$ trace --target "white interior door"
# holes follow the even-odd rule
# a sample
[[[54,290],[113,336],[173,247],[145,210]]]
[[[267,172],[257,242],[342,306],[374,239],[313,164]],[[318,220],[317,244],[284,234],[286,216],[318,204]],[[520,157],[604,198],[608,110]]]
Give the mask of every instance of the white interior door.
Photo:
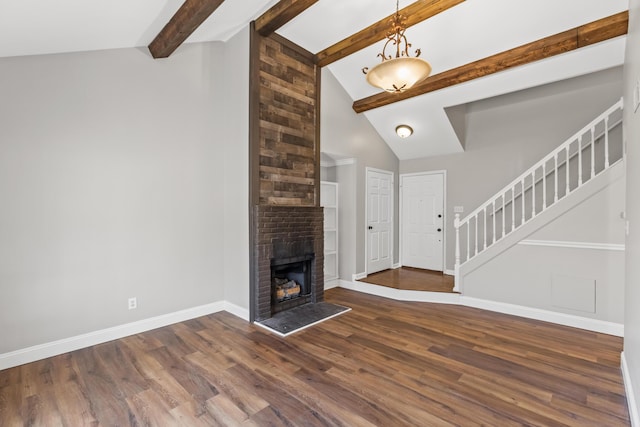
[[[444,211],[443,197],[444,189],[444,173],[428,174],[401,176],[401,230],[402,265],[432,270],[443,271]]]
[[[368,274],[387,269],[392,268],[392,240],[393,220],[392,216],[393,202],[393,174],[389,172],[367,169],[367,272]]]

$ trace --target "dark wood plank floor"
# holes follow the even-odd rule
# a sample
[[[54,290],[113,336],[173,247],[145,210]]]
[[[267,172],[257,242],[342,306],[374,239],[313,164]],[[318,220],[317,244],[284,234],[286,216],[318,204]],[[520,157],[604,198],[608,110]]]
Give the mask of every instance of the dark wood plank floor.
[[[411,290],[452,293],[454,285],[454,277],[450,275],[446,275],[440,272],[409,267],[403,267],[395,269],[390,269],[368,275],[366,278],[359,281],[374,284],[404,290]]]
[[[458,306],[400,302],[335,288],[325,293],[329,301],[353,307],[352,311],[283,339],[226,313],[215,314],[7,370],[0,371],[0,426],[108,426],[113,425],[186,426],[239,425],[262,426],[480,426],[630,426],[619,366],[622,342],[620,338]]]

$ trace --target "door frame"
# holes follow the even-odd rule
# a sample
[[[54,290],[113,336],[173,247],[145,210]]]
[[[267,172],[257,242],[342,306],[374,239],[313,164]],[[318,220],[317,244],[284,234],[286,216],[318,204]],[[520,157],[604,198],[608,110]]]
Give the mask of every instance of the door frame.
[[[436,170],[432,171],[429,171],[413,173],[400,174],[399,193],[400,191],[399,206],[399,263],[402,267],[403,233],[403,178],[406,177],[420,176],[441,174],[443,178],[443,237],[442,271],[444,275],[447,271],[446,267],[447,263],[447,241],[446,237],[447,233],[447,171],[445,170]]]
[[[391,175],[391,184],[390,188],[391,194],[391,202],[390,217],[391,221],[390,238],[390,248],[391,268],[394,268],[394,248],[395,244],[394,237],[395,220],[394,216],[395,206],[395,172],[371,167],[365,167],[365,207],[364,212],[365,216],[364,227],[365,231],[364,248],[364,268],[365,278],[368,274],[368,261],[369,257],[368,234],[368,230],[367,226],[368,222],[368,176],[369,172],[376,172]]]

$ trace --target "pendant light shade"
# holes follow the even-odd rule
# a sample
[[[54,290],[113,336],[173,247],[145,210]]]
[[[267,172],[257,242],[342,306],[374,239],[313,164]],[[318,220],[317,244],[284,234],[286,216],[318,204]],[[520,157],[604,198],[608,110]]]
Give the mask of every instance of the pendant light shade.
[[[381,62],[370,69],[366,66],[362,71],[366,74],[368,83],[385,91],[398,93],[405,91],[428,77],[432,69],[430,64],[419,57],[421,53],[420,49],[416,50],[414,58],[409,55],[409,49],[411,45],[404,34],[406,30],[406,18],[399,13],[399,1],[396,0],[396,12],[390,20],[391,28],[387,34],[387,38],[382,51],[378,56],[382,58]],[[395,47],[395,57],[386,54],[387,46]]]
[[[380,88],[388,92],[402,92],[423,80],[431,73],[431,67],[429,63],[421,58],[413,57],[399,57],[393,59],[387,60],[378,64],[368,71],[366,76],[367,82],[373,86]]]

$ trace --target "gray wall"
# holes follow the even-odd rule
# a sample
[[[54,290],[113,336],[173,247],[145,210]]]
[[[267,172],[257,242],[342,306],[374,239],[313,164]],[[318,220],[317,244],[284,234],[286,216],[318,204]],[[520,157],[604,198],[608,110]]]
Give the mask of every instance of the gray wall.
[[[355,242],[348,243],[355,248],[355,254],[340,253],[340,268],[341,272],[352,271],[359,274],[365,271],[365,259],[366,205],[366,168],[371,167],[394,172],[394,263],[398,263],[398,237],[399,161],[393,152],[377,133],[365,116],[356,114],[352,108],[353,101],[328,69],[324,68],[322,72],[321,105],[321,150],[326,153],[338,155],[343,158],[353,158],[357,160],[355,166],[355,190],[354,197],[348,204],[339,206],[341,210],[350,210],[355,214],[354,235],[343,235],[348,230],[340,223],[340,240],[347,244],[349,239],[355,238]],[[352,179],[348,173],[342,173],[342,179]],[[351,276],[343,277],[341,273],[342,280],[351,280]],[[343,182],[338,180],[342,192]]]
[[[153,60],[144,48],[0,59],[0,266],[0,354],[39,344],[225,299],[224,277],[237,277],[226,273],[225,263],[241,268],[239,282],[246,282],[246,289],[228,288],[231,301],[248,307],[247,249],[246,182],[245,148],[224,151],[237,140],[238,128],[227,132],[228,73],[223,73],[224,44],[185,44],[167,60]],[[127,310],[127,298],[136,296],[139,309]],[[240,213],[233,225],[241,230],[231,235],[229,220]],[[247,86],[241,75],[231,83],[234,87]],[[239,117],[233,126],[247,127]],[[230,262],[237,255],[244,258],[238,262]],[[233,245],[233,252],[228,252],[225,243]],[[240,104],[233,104],[234,111],[242,109]]]
[[[624,274],[625,256],[624,251],[554,246],[569,242],[608,244],[622,244],[624,240],[624,221],[620,218],[625,202],[625,178],[620,178],[531,235],[526,240],[543,241],[551,246],[516,245],[465,276],[464,281],[464,292],[466,296],[524,306],[622,324],[624,320]]]
[[[209,136],[212,141],[218,140],[224,151],[224,202],[221,208],[224,210],[224,278],[225,300],[245,311],[245,313],[235,312],[248,320],[250,282],[249,251],[249,87],[249,26],[224,44],[224,61],[218,60],[218,64],[224,65],[224,96],[213,99],[212,103],[224,109],[223,126],[217,133]],[[212,168],[220,167],[219,162],[214,158],[209,160]],[[216,183],[210,182],[211,191],[215,192]],[[218,135],[224,135],[222,141]]]
[[[462,217],[469,213],[528,168],[617,101],[622,93],[622,68],[616,68],[597,73],[472,103],[467,106],[466,121],[465,142],[465,153],[400,161],[400,174],[447,169],[446,237],[447,241],[446,268],[453,270],[455,245],[453,222],[453,206],[464,206]]]
[[[631,411],[637,415],[640,410],[640,350],[640,288],[640,223],[640,193],[636,187],[640,181],[640,113],[633,111],[633,91],[637,81],[640,77],[640,0],[630,0],[630,7],[629,30],[627,38],[624,79],[625,115],[624,121],[627,146],[627,178],[626,212],[630,227],[626,242],[626,256],[625,329],[624,352],[629,370],[630,380],[634,387],[635,396],[628,396],[629,405],[635,404]]]

